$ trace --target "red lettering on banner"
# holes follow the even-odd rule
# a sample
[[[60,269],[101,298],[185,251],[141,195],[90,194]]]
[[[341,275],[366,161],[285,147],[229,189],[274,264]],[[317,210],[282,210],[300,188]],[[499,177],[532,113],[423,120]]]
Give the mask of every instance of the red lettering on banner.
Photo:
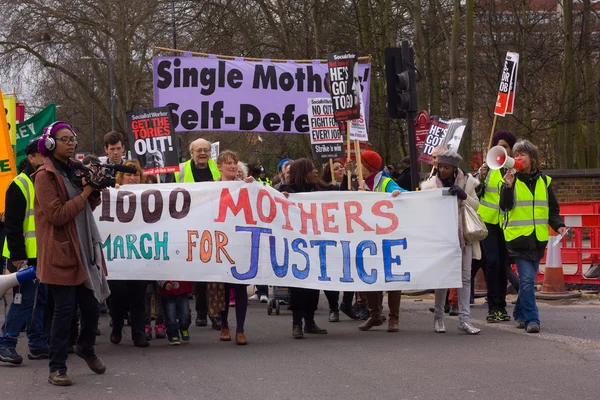
[[[258,194],[257,201],[257,210],[259,219],[263,222],[267,223],[271,223],[274,219],[276,217],[277,211],[275,202],[271,196],[266,189],[261,189]],[[269,200],[269,212],[268,216],[265,216],[263,210],[263,200],[266,196]]]
[[[202,262],[206,263],[210,261],[212,256],[213,244],[212,237],[209,231],[205,230],[202,235],[200,243],[200,258]]]
[[[360,202],[354,201],[349,201],[344,203],[344,207],[346,215],[347,232],[353,234],[354,230],[351,225],[352,221],[359,224],[363,228],[365,232],[370,232],[375,230],[365,223],[360,217],[362,213],[362,206]],[[353,212],[351,209],[353,206],[355,209]]]
[[[393,203],[388,200],[380,200],[373,205],[371,210],[373,214],[379,217],[385,218],[389,219],[391,223],[389,227],[383,228],[376,224],[376,234],[388,234],[393,232],[397,229],[398,225],[398,218],[394,213],[390,212],[383,212],[382,207],[389,209],[393,209]]]
[[[330,233],[339,233],[339,226],[335,225],[331,226],[330,224],[335,221],[335,217],[330,215],[329,212],[331,210],[338,210],[339,208],[337,202],[328,202],[326,203],[322,203],[321,207],[322,207],[323,224],[323,228],[325,232]]]
[[[275,197],[275,202],[281,204],[283,215],[284,213],[285,219],[285,225],[282,226],[282,229],[288,230],[292,231],[293,229],[290,222],[289,215],[289,206],[295,206],[296,204],[284,198]]]
[[[213,222],[225,222],[227,215],[227,209],[231,210],[234,216],[243,211],[246,223],[249,225],[255,225],[258,223],[253,219],[252,210],[249,198],[248,189],[244,188],[240,189],[237,204],[235,204],[228,188],[224,188],[221,192],[221,196],[219,202],[219,215]]]
[[[318,230],[317,209],[316,204],[312,203],[310,205],[310,212],[306,212],[303,207],[302,203],[298,204],[301,212],[300,214],[301,220],[301,228],[299,232],[302,234],[307,234],[307,223],[309,220],[312,221],[313,229],[313,233],[317,235],[322,233]]]

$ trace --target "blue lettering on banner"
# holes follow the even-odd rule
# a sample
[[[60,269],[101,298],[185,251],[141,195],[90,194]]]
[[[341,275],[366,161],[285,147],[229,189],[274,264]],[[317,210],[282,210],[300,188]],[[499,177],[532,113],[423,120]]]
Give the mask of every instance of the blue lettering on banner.
[[[401,265],[401,256],[392,257],[391,252],[392,247],[402,245],[405,250],[407,247],[407,241],[405,237],[404,239],[394,240],[383,240],[382,244],[383,250],[382,249],[383,254],[385,281],[386,282],[403,281],[410,282],[410,273],[408,272],[401,274],[396,275],[392,273],[392,264]]]
[[[343,258],[343,276],[340,280],[340,282],[346,282],[350,283],[354,281],[351,276],[351,266],[350,245],[350,241],[341,241]]]
[[[249,270],[245,273],[242,274],[237,271],[237,266],[232,266],[231,271],[234,278],[241,280],[247,280],[256,277],[258,271],[258,267],[260,244],[260,234],[262,233],[269,234],[273,233],[271,229],[256,227],[250,227],[236,226],[236,232],[251,232],[251,258]]]
[[[307,242],[304,239],[298,238],[292,242],[292,250],[297,253],[303,255],[306,261],[305,268],[302,270],[298,269],[298,264],[292,264],[292,272],[294,277],[298,279],[305,279],[308,277],[310,269],[310,260],[309,256],[306,252],[299,248],[300,243],[306,250],[307,246]]]
[[[277,277],[281,278],[287,276],[289,258],[288,239],[284,237],[284,260],[282,265],[279,265],[277,261],[276,246],[276,239],[274,235],[269,237],[270,248],[270,252],[271,264],[274,272]]]
[[[319,248],[320,270],[321,274],[318,278],[319,281],[332,281],[327,275],[326,254],[326,250],[327,246],[337,247],[337,242],[330,240],[314,240],[310,242],[311,248],[318,246]]]
[[[364,282],[368,284],[374,284],[377,280],[377,269],[371,269],[371,273],[367,274],[364,265],[363,254],[366,249],[370,249],[370,255],[377,255],[377,246],[372,240],[366,240],[359,243],[357,247],[356,256],[356,265],[359,278]]]

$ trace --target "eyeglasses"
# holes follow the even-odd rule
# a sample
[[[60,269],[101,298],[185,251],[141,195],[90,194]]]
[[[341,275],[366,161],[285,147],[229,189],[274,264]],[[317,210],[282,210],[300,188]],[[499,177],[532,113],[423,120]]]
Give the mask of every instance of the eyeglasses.
[[[200,154],[204,153],[209,154],[211,153],[211,149],[203,148],[197,148],[199,149],[195,149],[195,152],[199,154]]]
[[[60,141],[65,144],[76,143],[77,143],[77,141],[76,137],[72,136],[62,136],[64,137],[56,138],[57,141]]]

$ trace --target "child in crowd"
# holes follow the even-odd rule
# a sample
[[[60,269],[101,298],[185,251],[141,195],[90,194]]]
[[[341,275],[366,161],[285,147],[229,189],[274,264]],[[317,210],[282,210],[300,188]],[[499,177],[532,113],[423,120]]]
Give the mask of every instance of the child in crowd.
[[[188,329],[191,323],[191,313],[189,305],[188,294],[194,291],[192,282],[174,281],[158,281],[166,323],[167,338],[170,345],[180,345],[181,342],[186,343],[190,341],[190,337]]]

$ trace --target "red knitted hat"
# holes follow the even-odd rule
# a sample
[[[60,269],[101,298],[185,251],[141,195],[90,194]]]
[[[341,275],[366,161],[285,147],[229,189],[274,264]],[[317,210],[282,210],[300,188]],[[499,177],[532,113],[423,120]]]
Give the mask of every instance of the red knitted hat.
[[[376,152],[371,150],[367,150],[360,154],[362,163],[369,171],[373,172],[377,172],[381,169],[382,163],[382,159],[380,155]]]

